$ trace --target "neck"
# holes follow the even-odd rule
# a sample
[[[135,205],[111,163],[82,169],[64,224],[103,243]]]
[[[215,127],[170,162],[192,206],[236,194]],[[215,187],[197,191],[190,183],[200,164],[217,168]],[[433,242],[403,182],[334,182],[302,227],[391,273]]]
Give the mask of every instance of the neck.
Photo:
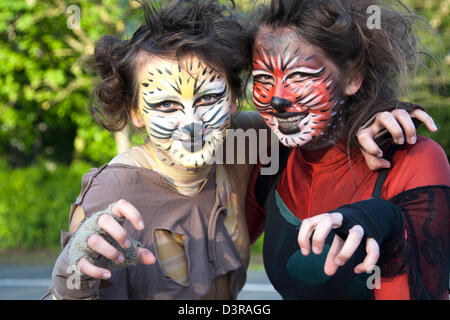
[[[213,165],[208,165],[201,168],[192,169],[186,168],[174,162],[168,154],[161,150],[153,146],[152,142],[147,142],[144,146],[146,150],[149,154],[157,168],[151,168],[156,171],[157,171],[165,177],[169,181],[178,186],[190,186],[195,185],[204,181],[211,170]]]

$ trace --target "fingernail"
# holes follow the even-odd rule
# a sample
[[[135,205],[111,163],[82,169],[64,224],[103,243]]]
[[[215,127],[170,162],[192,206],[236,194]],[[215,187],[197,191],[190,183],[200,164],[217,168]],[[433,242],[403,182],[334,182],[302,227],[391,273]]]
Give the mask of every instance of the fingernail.
[[[314,246],[313,247],[312,249],[315,254],[320,254],[320,251],[318,247]]]
[[[410,144],[415,144],[417,140],[417,139],[415,136],[410,139]]]
[[[125,248],[129,248],[131,246],[131,242],[127,239],[128,240],[125,240],[124,244]]]
[[[304,256],[307,256],[308,255],[308,251],[304,248],[301,248],[301,251]]]
[[[143,222],[141,220],[138,224],[138,226],[139,230],[143,230],[145,227]]]
[[[403,144],[404,142],[404,138],[400,138],[397,140],[397,144]]]
[[[103,279],[109,279],[111,275],[109,273],[105,273],[102,275]]]
[[[125,259],[123,255],[119,255],[117,259],[117,261],[119,264],[123,263]]]
[[[380,151],[377,155],[378,158],[382,158],[383,156],[383,152]]]
[[[433,124],[433,128],[434,130],[438,130],[438,126],[437,128],[436,124]]]
[[[336,258],[335,261],[336,264],[340,266],[344,265],[343,264],[342,260],[341,260],[338,258]]]

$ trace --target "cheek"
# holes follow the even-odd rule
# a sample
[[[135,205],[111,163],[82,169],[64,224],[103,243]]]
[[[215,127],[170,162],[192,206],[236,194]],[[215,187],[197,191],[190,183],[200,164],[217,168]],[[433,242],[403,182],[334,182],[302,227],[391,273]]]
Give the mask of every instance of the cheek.
[[[198,119],[201,121],[204,128],[216,130],[217,129],[221,130],[225,130],[229,125],[229,121],[231,117],[232,104],[228,102],[224,101],[224,102],[217,104],[209,106],[202,107],[197,109]]]
[[[147,115],[145,118],[145,126],[148,132],[155,134],[159,137],[169,138],[172,134],[180,125],[182,119],[178,113],[170,116],[152,115]]]
[[[311,116],[310,127],[316,136],[321,136],[326,133],[329,129],[335,118],[334,115],[336,114],[334,110],[331,105],[324,108],[317,110],[311,111]]]
[[[311,113],[323,116],[328,112],[332,113],[333,105],[335,105],[336,99],[334,95],[334,88],[331,84],[327,85],[319,82],[319,81],[314,82],[310,81],[304,85],[300,86],[292,86],[291,91],[294,95],[292,99],[296,102],[295,107],[300,112],[307,110]]]
[[[231,113],[233,109],[233,106],[231,102],[231,99],[227,97],[228,98],[224,98],[224,101],[216,106],[216,108],[219,107],[217,108],[223,109],[224,112]]]
[[[259,83],[260,82],[255,82],[253,88],[253,99],[256,106],[269,104],[272,98],[271,85]]]

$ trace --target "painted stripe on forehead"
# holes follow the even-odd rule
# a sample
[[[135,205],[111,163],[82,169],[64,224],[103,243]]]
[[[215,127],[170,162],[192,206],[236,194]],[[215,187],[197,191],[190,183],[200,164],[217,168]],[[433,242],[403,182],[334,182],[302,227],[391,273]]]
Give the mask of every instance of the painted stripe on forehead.
[[[255,69],[257,65],[264,67],[273,73],[275,71],[274,66],[284,72],[291,67],[297,63],[300,57],[296,55],[299,49],[298,47],[294,52],[288,51],[289,45],[284,48],[282,55],[275,56],[269,53],[270,52],[263,47],[263,52],[257,51],[256,53],[259,57],[259,59],[254,59],[252,60]],[[303,67],[306,73],[318,73],[323,71],[324,67],[316,69],[312,69],[307,67]],[[308,61],[315,57],[315,55],[310,56],[303,61]]]
[[[195,96],[202,87],[206,80],[207,79],[203,79],[197,87],[198,79],[198,77],[195,78],[193,94]]]

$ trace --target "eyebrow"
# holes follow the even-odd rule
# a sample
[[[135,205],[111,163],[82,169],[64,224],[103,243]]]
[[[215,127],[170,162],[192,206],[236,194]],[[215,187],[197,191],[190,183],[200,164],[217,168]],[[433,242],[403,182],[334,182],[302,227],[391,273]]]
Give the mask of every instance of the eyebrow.
[[[146,100],[146,98],[151,100],[158,101],[158,102],[151,104],[157,104],[164,101],[174,101],[178,102],[179,98],[179,96],[172,95],[168,94],[156,94],[157,92],[151,91],[149,92],[145,92],[144,90],[143,95],[146,96],[142,98],[145,100]],[[149,93],[154,94],[153,96],[149,96],[149,95],[145,93]]]
[[[314,69],[300,65],[295,68],[292,69],[291,72],[298,72],[310,74],[317,75],[321,74],[326,68],[324,67],[326,66],[319,67],[321,68]]]
[[[181,104],[180,97],[182,92],[176,92],[180,94],[178,95],[168,94],[163,91],[148,91],[150,90],[142,92],[145,97],[154,101],[159,101],[153,104],[157,104],[164,101],[173,101],[177,102]],[[198,90],[193,96],[198,96],[200,97],[208,94],[215,93],[219,94],[221,93],[225,93],[227,89],[227,85],[225,83],[224,86],[215,84],[208,84]]]
[[[201,90],[199,90],[197,95],[200,96],[209,95],[207,94],[216,93],[218,94],[225,93],[227,89],[227,85],[225,83],[224,86],[214,86],[206,87]]]
[[[263,69],[253,69],[252,72],[253,75],[257,74],[255,73],[267,74],[271,74],[273,73],[269,72],[271,70]]]

